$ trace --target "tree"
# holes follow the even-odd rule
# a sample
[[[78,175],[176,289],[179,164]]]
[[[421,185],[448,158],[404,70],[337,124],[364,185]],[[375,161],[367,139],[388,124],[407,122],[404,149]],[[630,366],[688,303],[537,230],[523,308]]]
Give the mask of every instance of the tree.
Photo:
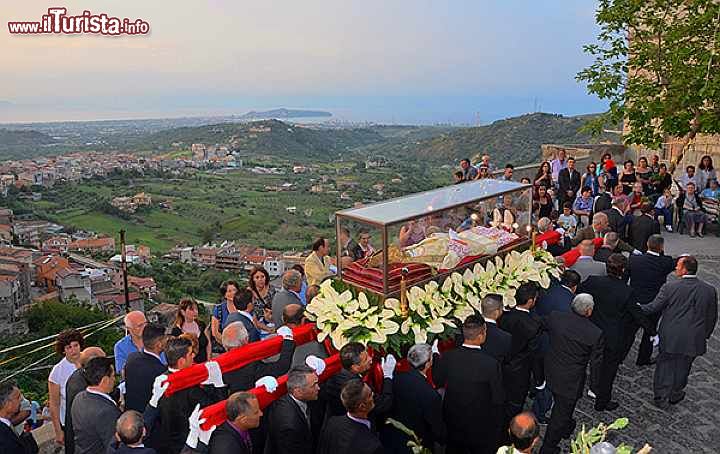
[[[605,125],[625,122],[629,130],[624,137],[625,143],[658,148],[667,135],[682,138],[683,150],[671,163],[673,167],[680,161],[685,150],[698,133],[720,134],[720,4],[715,0],[601,0],[595,17],[600,28],[597,43],[584,46],[584,50],[595,58],[594,63],[577,74],[577,80],[586,82],[589,93],[609,101],[609,111],[588,125],[593,132],[599,133]]]

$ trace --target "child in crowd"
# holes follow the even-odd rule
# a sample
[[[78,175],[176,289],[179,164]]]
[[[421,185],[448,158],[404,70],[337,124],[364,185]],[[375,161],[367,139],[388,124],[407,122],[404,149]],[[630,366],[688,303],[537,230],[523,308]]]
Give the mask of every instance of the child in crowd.
[[[263,308],[263,315],[258,322],[262,323],[258,325],[264,327],[259,330],[261,340],[262,340],[275,333],[275,326],[272,320],[272,309],[267,306]]]
[[[574,237],[577,226],[577,220],[576,216],[572,212],[572,202],[566,201],[563,205],[563,213],[559,215],[558,220],[558,225],[565,230],[567,236]]]
[[[672,214],[671,210],[673,199],[670,189],[668,188],[663,191],[663,193],[657,200],[654,207],[655,215],[655,219],[657,220],[659,216],[663,216],[663,221],[665,228],[668,232],[672,232]]]

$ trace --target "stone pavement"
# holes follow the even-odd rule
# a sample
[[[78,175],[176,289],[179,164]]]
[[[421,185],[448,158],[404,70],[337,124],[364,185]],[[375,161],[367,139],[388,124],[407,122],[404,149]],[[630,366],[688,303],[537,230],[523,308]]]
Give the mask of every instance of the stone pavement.
[[[648,442],[654,449],[653,453],[720,453],[720,328],[716,328],[708,344],[708,352],[695,360],[690,374],[686,398],[666,411],[653,407],[652,399],[653,366],[639,368],[635,364],[641,329],[633,349],[621,366],[613,390],[613,399],[621,405],[617,410],[610,412],[596,412],[593,407],[594,401],[584,396],[578,403],[575,415],[579,428],[583,423],[590,427],[602,422],[609,423],[620,417],[628,417],[631,425],[620,431],[612,432],[607,440],[616,445],[623,442],[638,449]],[[702,239],[665,233],[666,252],[674,257],[684,253],[695,255],[699,261],[699,277],[720,290],[720,239],[713,234]]]

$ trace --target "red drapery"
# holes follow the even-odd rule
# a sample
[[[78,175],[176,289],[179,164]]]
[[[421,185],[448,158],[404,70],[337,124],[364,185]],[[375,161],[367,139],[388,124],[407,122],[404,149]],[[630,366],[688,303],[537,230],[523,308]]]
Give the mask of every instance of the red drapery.
[[[278,388],[272,393],[267,392],[264,386],[254,388],[248,391],[257,397],[261,409],[265,408],[273,402],[287,393],[287,375],[283,375],[277,379],[278,383]],[[227,417],[225,409],[227,401],[223,400],[207,407],[202,410],[201,417],[206,420],[201,429],[207,430],[214,426],[218,426],[226,421]],[[318,379],[323,382],[340,371],[341,367],[339,354],[336,354],[324,360],[326,365],[325,369]]]

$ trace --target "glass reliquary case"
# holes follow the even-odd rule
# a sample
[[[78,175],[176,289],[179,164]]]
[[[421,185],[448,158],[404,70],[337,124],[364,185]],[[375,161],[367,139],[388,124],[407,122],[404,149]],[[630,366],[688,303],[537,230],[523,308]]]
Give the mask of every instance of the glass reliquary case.
[[[532,186],[505,180],[484,179],[454,185],[359,207],[336,212],[337,260],[339,277],[347,283],[387,297],[398,295],[403,276],[408,287],[442,277],[518,247],[529,245],[531,237]]]

